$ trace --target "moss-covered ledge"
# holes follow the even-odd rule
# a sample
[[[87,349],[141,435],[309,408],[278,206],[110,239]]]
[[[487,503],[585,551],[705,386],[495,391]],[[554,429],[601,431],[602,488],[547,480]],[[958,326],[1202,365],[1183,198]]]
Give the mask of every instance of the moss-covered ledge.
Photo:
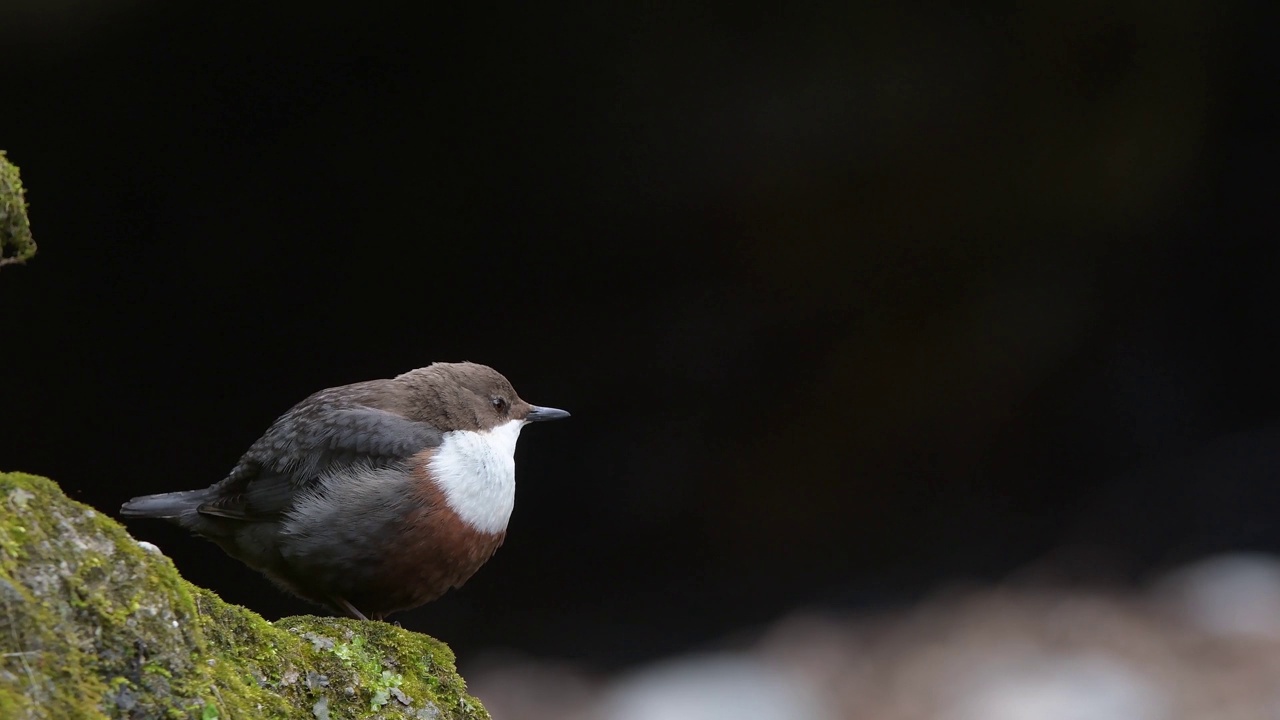
[[[36,254],[36,244],[31,234],[23,188],[17,167],[9,162],[4,151],[0,149],[0,266],[24,263]]]
[[[0,473],[0,718],[185,718],[212,719],[291,718],[318,720],[349,718],[489,718],[456,673],[452,652],[440,641],[384,623],[304,616],[271,623],[183,580],[166,557],[134,540],[119,524],[89,507],[71,500],[49,479],[18,473]]]

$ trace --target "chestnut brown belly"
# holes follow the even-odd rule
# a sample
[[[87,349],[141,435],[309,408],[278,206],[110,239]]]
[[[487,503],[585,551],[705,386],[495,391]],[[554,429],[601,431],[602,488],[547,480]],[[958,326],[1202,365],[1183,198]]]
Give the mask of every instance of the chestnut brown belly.
[[[366,580],[350,592],[347,600],[366,613],[379,615],[415,607],[438,598],[449,590],[463,585],[494,553],[503,542],[506,533],[481,533],[466,524],[442,501],[413,508],[402,520],[395,546],[387,548],[362,574]]]

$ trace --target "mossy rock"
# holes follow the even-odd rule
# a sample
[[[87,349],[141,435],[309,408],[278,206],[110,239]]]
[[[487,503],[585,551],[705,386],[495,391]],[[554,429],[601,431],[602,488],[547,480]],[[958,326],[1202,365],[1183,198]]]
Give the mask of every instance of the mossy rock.
[[[0,150],[0,266],[15,263],[22,263],[34,256],[36,249],[36,245],[31,235],[23,187],[18,174],[18,168],[7,160],[4,151]]]
[[[117,523],[85,505],[70,500],[49,479],[18,473],[0,473],[0,719],[49,718],[72,720],[95,718],[195,718],[199,720],[269,718],[318,720],[350,718],[486,719],[490,717],[457,676],[452,652],[440,641],[384,623],[304,616],[269,622],[181,579],[171,562],[150,546],[138,543]]]

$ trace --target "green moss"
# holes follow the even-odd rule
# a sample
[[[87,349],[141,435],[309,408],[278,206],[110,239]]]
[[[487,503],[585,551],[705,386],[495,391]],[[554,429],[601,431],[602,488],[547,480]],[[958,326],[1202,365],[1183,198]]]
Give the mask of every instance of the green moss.
[[[169,560],[140,546],[116,522],[64,496],[52,481],[31,475],[0,473],[0,718],[158,718],[218,720],[253,718],[488,718],[486,711],[466,691],[447,645],[385,623],[303,616],[271,623],[181,579]]]
[[[23,187],[19,175],[18,168],[8,161],[3,150],[0,150],[0,266],[12,263],[22,263],[34,256],[36,249],[36,245],[31,235]]]

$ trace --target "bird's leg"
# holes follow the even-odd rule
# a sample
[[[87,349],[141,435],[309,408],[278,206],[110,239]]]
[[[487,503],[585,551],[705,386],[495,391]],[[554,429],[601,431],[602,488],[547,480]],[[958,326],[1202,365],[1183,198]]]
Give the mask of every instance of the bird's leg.
[[[344,598],[333,596],[332,601],[337,608],[345,613],[352,618],[366,621],[370,618],[367,617]]]
[[[377,621],[386,622],[386,617],[387,613],[376,613],[371,615],[371,619]],[[390,623],[396,627],[402,627],[398,621]]]

